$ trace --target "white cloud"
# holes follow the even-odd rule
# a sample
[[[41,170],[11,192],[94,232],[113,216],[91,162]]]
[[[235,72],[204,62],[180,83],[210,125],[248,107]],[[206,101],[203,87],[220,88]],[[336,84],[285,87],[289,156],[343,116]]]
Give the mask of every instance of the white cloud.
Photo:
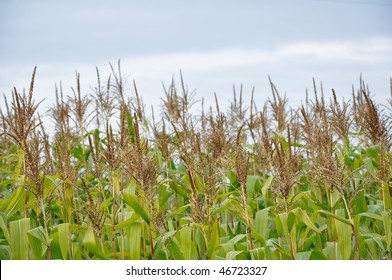
[[[375,62],[383,60],[392,61],[392,38],[375,38],[371,39],[358,41],[338,41],[316,42],[304,42],[282,47],[275,53],[285,57],[300,56],[312,56],[320,60],[331,60],[332,63],[335,60],[356,61],[361,62]]]
[[[189,52],[166,54],[157,54],[145,56],[124,58],[122,61],[131,68],[133,72],[145,75],[151,75],[157,72],[176,72],[180,69],[187,71],[205,71],[220,68],[251,66],[257,64],[278,62],[282,60],[299,58],[314,59],[324,62],[332,63],[345,61],[348,62],[367,62],[371,63],[383,61],[392,61],[392,38],[377,38],[367,40],[353,41],[302,42],[296,43],[280,47],[275,50],[269,51],[258,49],[246,49],[242,48],[226,49],[208,52]]]
[[[182,70],[190,87],[204,90],[202,94],[225,91],[238,81],[249,86],[257,86],[258,81],[253,78],[261,74],[265,85],[267,74],[272,74],[273,79],[277,77],[284,77],[284,91],[293,92],[303,91],[307,84],[296,88],[289,86],[297,83],[310,80],[314,75],[323,81],[328,80],[332,83],[339,83],[344,78],[348,88],[356,81],[360,73],[366,70],[373,76],[379,76],[374,83],[380,83],[381,78],[387,84],[390,76],[392,76],[391,69],[387,67],[392,61],[392,38],[374,38],[366,40],[349,41],[301,42],[284,45],[273,50],[236,48],[202,52],[198,51],[125,57],[121,59],[123,73],[130,74],[131,78],[136,80],[143,98],[149,104],[158,102],[163,95],[161,81],[170,82],[171,76]],[[87,63],[68,62],[43,65],[38,65],[38,69],[36,85],[37,100],[45,98],[45,107],[54,103],[54,83],[61,80],[66,94],[70,94],[69,88],[75,85],[75,69],[81,73],[82,89],[89,92],[89,85],[96,85],[96,77],[95,66],[99,67],[103,80],[107,75],[110,69],[107,62]],[[18,89],[29,86],[29,81],[33,67],[31,66],[0,68],[0,92],[8,94],[15,84]],[[351,72],[342,74],[342,66],[347,68],[351,66]]]

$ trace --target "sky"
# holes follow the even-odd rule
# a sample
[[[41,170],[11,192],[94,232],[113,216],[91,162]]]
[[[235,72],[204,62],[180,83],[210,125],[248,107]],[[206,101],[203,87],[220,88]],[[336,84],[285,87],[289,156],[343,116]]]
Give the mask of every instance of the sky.
[[[350,99],[353,84],[358,89],[360,74],[368,85],[375,99],[381,103],[390,97],[390,81],[392,71],[392,0],[314,0],[238,1],[228,0],[204,1],[164,0],[128,1],[114,0],[56,1],[0,0],[0,93],[9,97],[14,86],[19,90],[28,89],[33,68],[37,66],[35,100],[45,99],[41,106],[42,113],[55,102],[55,84],[61,81],[66,95],[72,95],[71,87],[76,87],[75,70],[80,73],[83,93],[89,94],[97,83],[95,66],[99,68],[103,80],[110,72],[109,63],[116,64],[120,58],[122,71],[128,78],[127,93],[132,95],[132,80],[136,81],[139,92],[148,108],[152,105],[157,107],[164,94],[162,84],[168,86],[173,77],[179,85],[180,70],[189,91],[197,91],[197,99],[204,98],[207,105],[212,105],[216,92],[222,106],[227,105],[233,94],[233,87],[238,90],[242,84],[245,101],[249,99],[254,86],[256,103],[262,105],[271,95],[269,75],[281,95],[286,95],[293,107],[304,101],[306,89],[313,90],[313,77],[318,85],[322,82],[326,98],[330,98],[332,87],[340,98]],[[0,105],[5,106],[2,99]]]

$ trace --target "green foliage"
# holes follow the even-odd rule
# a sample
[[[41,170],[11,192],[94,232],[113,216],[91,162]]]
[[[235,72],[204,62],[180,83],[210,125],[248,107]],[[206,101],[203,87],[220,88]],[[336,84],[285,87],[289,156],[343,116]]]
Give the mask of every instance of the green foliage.
[[[147,259],[162,260],[215,259],[297,259],[301,260],[326,259],[392,259],[392,241],[392,167],[390,121],[374,103],[363,84],[351,102],[338,103],[335,95],[329,104],[318,98],[298,110],[289,109],[285,98],[280,97],[272,83],[273,98],[265,104],[265,110],[258,112],[253,98],[249,108],[244,108],[241,92],[240,101],[235,97],[227,114],[223,114],[216,103],[216,110],[196,116],[191,113],[192,97],[182,83],[182,94],[178,93],[174,83],[167,89],[160,122],[149,122],[135,86],[135,96],[127,102],[120,67],[117,72],[112,68],[115,79],[104,90],[99,87],[93,97],[77,95],[71,100],[58,102],[52,111],[57,126],[53,138],[41,138],[45,133],[32,116],[18,115],[36,110],[27,97],[15,92],[15,97],[27,100],[11,105],[10,115],[3,115],[4,130],[0,136],[0,259],[130,259],[134,260]],[[12,116],[30,130],[22,133],[13,127]],[[88,125],[92,119],[87,110],[97,112],[95,128]],[[32,106],[32,108],[16,108],[16,106]],[[91,108],[93,99],[97,108]],[[109,99],[114,93],[117,99]],[[110,126],[117,121],[118,127]]]

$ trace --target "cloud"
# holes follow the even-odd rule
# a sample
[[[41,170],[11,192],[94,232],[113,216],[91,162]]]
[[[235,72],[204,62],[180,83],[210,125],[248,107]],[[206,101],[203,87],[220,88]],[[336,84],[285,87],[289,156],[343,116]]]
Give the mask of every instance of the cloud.
[[[189,52],[149,55],[145,56],[124,58],[122,61],[136,72],[138,72],[148,75],[154,74],[157,72],[176,72],[180,69],[187,71],[208,71],[214,69],[222,69],[249,66],[266,63],[271,63],[294,59],[308,59],[330,64],[338,62],[351,62],[372,63],[392,61],[392,38],[374,38],[374,39],[355,41],[337,41],[315,42],[300,42],[282,46],[274,50],[253,49],[237,48],[217,50],[208,52]]]
[[[284,87],[283,91],[292,94],[302,94],[313,76],[334,87],[345,86],[342,92],[351,93],[351,84],[356,81],[361,73],[371,78],[377,92],[381,92],[380,97],[388,96],[389,79],[392,75],[390,67],[392,60],[392,37],[385,37],[351,41],[310,41],[298,42],[280,46],[275,49],[261,49],[234,48],[209,51],[194,51],[167,53],[125,57],[121,59],[122,71],[137,82],[140,91],[148,105],[158,102],[163,95],[161,82],[169,83],[172,76],[182,70],[185,76],[185,82],[203,94],[210,94],[214,92],[229,92],[233,84],[242,83],[249,86],[260,86],[261,81],[268,89],[267,75],[271,74],[278,87]],[[81,73],[82,91],[91,93],[90,86],[96,85],[96,65],[100,69],[102,79],[106,78],[110,71],[108,61],[82,64],[75,61],[38,65],[36,84],[37,100],[46,99],[45,107],[54,103],[54,84],[61,80],[66,94],[71,94],[70,87],[75,87],[75,70]],[[19,89],[29,86],[29,81],[34,64],[33,65],[15,66],[0,67],[0,93],[9,93],[14,85]],[[128,91],[132,91],[132,85],[128,84]],[[117,61],[111,61],[114,65]]]
[[[354,41],[338,41],[316,42],[304,42],[281,47],[276,53],[284,57],[303,56],[310,56],[322,61],[329,60],[339,60],[363,62],[376,62],[384,60],[392,61],[392,38],[373,38],[373,39]]]

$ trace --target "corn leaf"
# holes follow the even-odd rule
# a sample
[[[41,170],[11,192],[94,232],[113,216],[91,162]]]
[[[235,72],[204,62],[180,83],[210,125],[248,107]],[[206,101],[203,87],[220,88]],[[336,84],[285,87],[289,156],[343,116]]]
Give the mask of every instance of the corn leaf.
[[[5,214],[4,213],[0,213],[0,227],[2,230],[4,234],[4,236],[8,242],[10,242],[9,229],[8,231],[7,223],[7,219]]]
[[[125,202],[131,207],[132,207],[136,214],[137,214],[148,224],[150,223],[150,219],[148,215],[141,205],[140,205],[136,196],[131,194],[125,193],[123,197]]]
[[[47,198],[53,191],[53,190],[57,188],[56,181],[55,183],[56,177],[52,176],[45,176],[43,184],[44,188],[44,198]]]
[[[11,258],[11,251],[10,246],[6,245],[0,245],[0,260],[10,260]]]
[[[260,190],[261,186],[260,180],[260,176],[254,175],[248,175],[247,178],[246,185],[247,195],[247,199],[252,199],[255,193]]]
[[[264,241],[268,239],[269,233],[270,230],[268,226],[269,224],[269,215],[270,207],[266,208],[265,208],[256,212],[255,221],[255,231]]]
[[[21,211],[23,210],[24,200],[24,196],[25,192],[23,188],[24,187],[19,187],[14,190],[12,194],[5,202],[2,206],[1,208],[1,212],[5,213],[7,217],[9,217],[13,216],[16,212]]]
[[[319,229],[316,226],[311,220],[308,215],[304,210],[300,208],[297,208],[291,211],[291,212],[295,214],[298,219],[299,220],[306,224],[307,226],[313,230],[318,233],[321,233]]]
[[[289,251],[285,250],[280,244],[279,246],[279,243],[274,240],[268,240],[267,245],[271,245],[277,249],[282,255],[285,259],[291,259],[291,255]]]
[[[371,259],[381,259],[385,251],[385,248],[382,241],[381,237],[375,237],[373,238],[369,238],[365,240],[365,243],[369,254]]]
[[[312,252],[313,251],[306,251],[304,252],[297,252],[296,256],[295,257],[296,260],[309,260],[311,256]]]
[[[352,238],[352,233],[351,226],[337,219],[335,221],[336,226],[336,230],[338,239],[339,247],[340,252],[343,259],[346,260],[350,259],[351,254]],[[344,217],[345,213],[345,209],[339,209],[335,211],[338,217]]]
[[[33,256],[34,254],[35,259],[40,260],[42,259],[47,250],[45,232],[42,226],[32,229],[27,232],[28,238],[30,242],[30,246],[32,250]]]
[[[181,229],[179,233],[180,233],[180,237],[181,243],[180,241],[181,247],[181,249],[186,260],[190,260],[191,258],[192,240],[192,228],[187,226]]]
[[[110,197],[108,198],[101,203],[99,209],[102,210],[107,209],[108,206],[110,202],[115,198],[112,197]]]
[[[59,243],[62,255],[63,260],[66,260],[67,258],[68,253],[69,249],[69,234],[70,224],[68,223],[58,224],[58,231]]]
[[[286,237],[288,240],[289,232],[287,218],[287,214],[285,213],[278,213],[280,214],[276,215],[276,226],[277,232],[279,236]]]
[[[391,215],[389,211],[384,210],[382,214],[384,227],[385,233],[385,237],[387,245],[387,249],[390,250],[391,250],[391,230]]]
[[[115,226],[115,230],[119,230],[124,228],[138,221],[139,219],[140,221],[140,216],[136,215],[132,215],[131,217],[127,219],[123,222],[116,225]]]
[[[106,259],[106,257],[102,249],[101,244],[96,241],[94,233],[92,228],[91,225],[88,225],[88,227],[84,235],[83,242],[83,246],[90,250],[91,252],[99,258],[102,259]]]
[[[170,240],[167,246],[173,258],[173,259],[178,260],[185,260],[185,258],[180,248],[174,240]]]
[[[140,260],[141,258],[141,242],[142,234],[143,224],[142,224],[138,222],[135,222],[131,224],[126,228],[127,239],[129,243],[129,255],[130,259],[135,260]]]
[[[317,212],[323,215],[334,218],[335,219],[348,225],[351,225],[350,221],[347,219],[341,216],[337,215],[325,210],[318,210]]]
[[[370,212],[363,212],[365,213],[360,213],[359,216],[365,217],[381,221],[383,221],[383,217],[380,215]]]
[[[326,260],[326,257],[319,251],[309,250],[311,251],[299,252],[297,253],[295,259],[298,260]]]
[[[245,239],[247,235],[245,234],[241,234],[237,235],[228,241],[230,243],[234,245],[235,245],[239,242]]]
[[[218,223],[216,220],[215,222],[211,227],[209,237],[207,254],[209,258],[209,259],[213,259],[214,253],[217,248],[218,247],[220,242],[219,233]]]
[[[265,180],[263,186],[261,188],[262,196],[265,202],[266,201],[267,201],[268,188],[269,188],[274,178],[273,176],[269,176],[271,177],[267,177],[269,178]]]
[[[195,232],[195,240],[197,248],[197,249],[201,254],[203,256],[207,256],[207,259],[215,259],[215,255],[211,253],[212,257],[209,256],[207,252],[206,244],[205,235],[200,229],[196,229]]]
[[[244,252],[245,251],[230,251],[226,256],[226,260],[235,260],[237,257],[238,256]]]
[[[323,255],[325,255],[327,259],[332,260],[337,260],[341,259],[341,256],[340,251],[338,248],[338,242],[326,242],[326,245],[324,249],[323,250]]]
[[[10,222],[10,239],[11,253],[12,259],[17,260],[29,260],[29,243],[27,234],[30,229],[30,218],[24,218],[19,220]]]
[[[223,202],[223,207],[236,217],[243,223],[246,224],[246,211],[237,200],[229,198]]]
[[[260,248],[255,248],[249,251],[251,256],[251,259],[254,260],[263,260],[267,259],[265,254],[266,248],[264,247]]]

